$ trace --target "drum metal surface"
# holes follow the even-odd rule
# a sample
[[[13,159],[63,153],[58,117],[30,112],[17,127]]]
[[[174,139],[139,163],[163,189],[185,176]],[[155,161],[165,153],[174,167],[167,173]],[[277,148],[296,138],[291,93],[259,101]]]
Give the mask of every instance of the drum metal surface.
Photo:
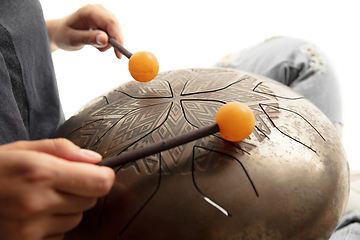
[[[340,138],[332,124],[313,104],[291,89],[275,81],[258,75],[234,70],[213,68],[215,69],[183,69],[160,73],[155,79],[147,83],[130,81],[96,99],[67,121],[57,132],[56,137],[66,137],[79,146],[99,152],[104,159],[151,144],[212,123],[219,108],[227,102],[238,101],[247,104],[252,110],[256,119],[255,129],[248,138],[240,142],[229,142],[215,134],[116,168],[116,182],[108,195],[98,200],[97,205],[85,213],[83,220],[78,227],[66,235],[65,239],[97,239],[101,240],[124,239],[205,239],[209,240],[230,239],[327,239],[335,228],[345,209],[349,192],[349,172],[347,160]]]

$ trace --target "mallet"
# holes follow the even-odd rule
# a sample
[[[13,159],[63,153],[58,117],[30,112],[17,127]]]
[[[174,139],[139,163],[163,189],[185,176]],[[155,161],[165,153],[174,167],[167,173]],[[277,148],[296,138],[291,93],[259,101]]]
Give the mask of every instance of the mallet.
[[[130,162],[146,157],[187,143],[195,140],[218,132],[225,139],[229,141],[236,142],[240,141],[248,137],[255,127],[255,118],[251,109],[245,104],[238,102],[229,102],[231,103],[224,104],[218,111],[215,118],[215,123],[209,125],[156,143],[131,151],[103,160],[97,165],[112,167],[112,168],[124,165]]]
[[[153,80],[157,75],[159,70],[159,66],[157,58],[151,53],[147,51],[140,51],[133,54],[126,49],[117,41],[113,38],[109,36],[108,40],[109,44],[113,46],[117,50],[129,59],[128,67],[131,75],[134,79],[140,82],[147,82]]]

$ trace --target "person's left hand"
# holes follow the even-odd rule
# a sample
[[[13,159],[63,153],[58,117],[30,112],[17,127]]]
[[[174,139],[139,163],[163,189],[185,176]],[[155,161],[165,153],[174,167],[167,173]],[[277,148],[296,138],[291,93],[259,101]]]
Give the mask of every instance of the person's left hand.
[[[104,52],[112,46],[108,42],[108,34],[122,44],[123,44],[123,36],[121,27],[114,14],[101,5],[100,4],[92,5],[89,4],[84,6],[69,16],[61,19],[47,20],[46,23],[51,43],[52,51],[54,51],[59,48],[70,51],[74,51],[82,49],[86,45],[91,45]],[[118,58],[121,58],[122,54],[115,50],[115,53]]]

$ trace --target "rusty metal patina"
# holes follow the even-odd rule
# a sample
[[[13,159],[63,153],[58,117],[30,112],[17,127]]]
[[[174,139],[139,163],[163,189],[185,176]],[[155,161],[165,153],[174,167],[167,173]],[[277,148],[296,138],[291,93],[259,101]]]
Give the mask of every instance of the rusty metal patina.
[[[256,126],[253,132],[247,139],[236,143],[224,141],[218,133],[114,169],[116,173],[116,181],[110,193],[105,197],[100,199],[95,207],[84,214],[84,219],[78,227],[66,235],[65,239],[107,240],[118,239],[205,239],[209,240],[228,239],[325,239],[331,235],[342,215],[346,206],[349,190],[349,173],[347,160],[340,138],[332,124],[318,109],[302,96],[285,86],[268,78],[245,72],[217,68],[211,69],[184,69],[160,73],[153,81],[146,83],[131,81],[96,99],[65,123],[57,133],[57,137],[66,137],[81,147],[96,151],[106,158],[148,145],[212,123],[219,108],[226,102],[237,101],[247,104],[254,112],[256,119]]]

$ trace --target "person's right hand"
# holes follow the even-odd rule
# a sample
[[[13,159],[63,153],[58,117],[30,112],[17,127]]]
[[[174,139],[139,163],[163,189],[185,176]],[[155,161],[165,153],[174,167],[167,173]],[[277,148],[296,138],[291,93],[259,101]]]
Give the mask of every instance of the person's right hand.
[[[46,20],[46,24],[53,52],[58,48],[69,51],[76,51],[81,49],[86,45],[91,45],[102,51],[108,50],[111,46],[108,42],[108,34],[123,45],[124,44],[122,30],[120,25],[115,15],[110,11],[100,4],[89,4],[82,7],[72,14],[66,17],[59,19],[54,19]],[[116,50],[114,50],[117,57],[120,59],[122,55]]]
[[[101,156],[88,150],[81,149],[66,139],[53,139],[51,140],[27,141],[21,141],[0,146],[0,239],[7,240],[49,240],[62,239],[65,233],[79,224],[82,218],[82,213],[94,206],[98,197],[106,195],[110,190],[113,184],[115,176],[114,171],[107,167],[101,167],[93,164],[101,161]]]

